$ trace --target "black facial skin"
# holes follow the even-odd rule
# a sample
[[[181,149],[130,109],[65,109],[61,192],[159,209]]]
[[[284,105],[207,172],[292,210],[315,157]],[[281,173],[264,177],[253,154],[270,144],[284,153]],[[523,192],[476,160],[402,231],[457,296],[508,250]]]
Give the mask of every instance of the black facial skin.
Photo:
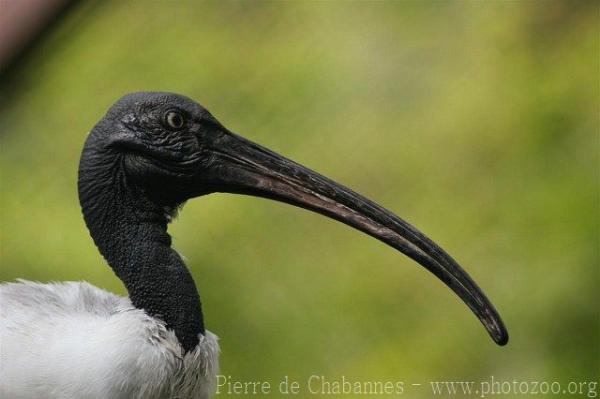
[[[205,332],[199,296],[192,278],[180,257],[171,247],[171,239],[167,232],[167,225],[176,209],[186,200],[214,192],[225,192],[258,196],[288,203],[326,215],[364,232],[397,249],[421,264],[446,284],[464,301],[480,320],[496,343],[503,346],[508,340],[508,333],[497,311],[470,277],[446,252],[409,224],[373,202],[334,182],[227,130],[207,111],[194,101],[178,94],[151,92],[128,94],[119,100],[93,129],[84,146],[79,169],[79,194],[85,221],[98,248],[117,275],[124,283],[134,306],[164,321],[174,332],[186,352],[191,351],[198,343],[198,335]]]

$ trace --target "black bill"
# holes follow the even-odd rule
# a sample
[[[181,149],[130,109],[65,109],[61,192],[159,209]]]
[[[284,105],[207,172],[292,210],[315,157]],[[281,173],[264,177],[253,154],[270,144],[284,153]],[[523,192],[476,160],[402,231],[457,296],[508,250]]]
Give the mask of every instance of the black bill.
[[[477,316],[495,342],[500,345],[505,345],[508,341],[508,333],[497,311],[478,286],[450,255],[418,230],[391,212],[364,197],[337,183],[273,152],[230,132],[221,131],[218,137],[214,137],[213,145],[205,150],[210,151],[211,161],[208,171],[204,170],[202,174],[202,183],[209,186],[211,191],[244,194],[262,197],[284,202],[317,212],[340,221],[370,235],[402,252],[426,268],[452,289]]]

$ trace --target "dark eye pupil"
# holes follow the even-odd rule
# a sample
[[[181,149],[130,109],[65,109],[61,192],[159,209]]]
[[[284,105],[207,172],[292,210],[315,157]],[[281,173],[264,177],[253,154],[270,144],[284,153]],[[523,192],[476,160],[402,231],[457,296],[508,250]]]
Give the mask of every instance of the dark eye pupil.
[[[167,113],[166,120],[168,124],[171,128],[181,128],[183,125],[183,118],[179,113],[171,111],[171,112]]]

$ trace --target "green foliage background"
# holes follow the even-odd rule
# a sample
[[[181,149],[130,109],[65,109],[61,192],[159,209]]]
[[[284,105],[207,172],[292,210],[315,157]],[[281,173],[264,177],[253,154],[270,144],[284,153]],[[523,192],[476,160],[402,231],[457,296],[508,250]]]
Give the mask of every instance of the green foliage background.
[[[2,213],[0,280],[83,280],[124,295],[125,290],[97,252],[82,221],[76,191],[76,173],[80,150],[86,133],[118,97],[133,90],[178,91],[200,101],[229,128],[365,194],[416,225],[454,255],[475,278],[500,310],[512,337],[503,349],[494,345],[473,315],[448,289],[412,261],[384,245],[341,224],[303,210],[255,198],[216,194],[189,202],[171,229],[175,245],[187,258],[204,303],[207,326],[222,338],[222,372],[236,379],[277,381],[285,375],[303,381],[312,374],[361,380],[387,380],[420,383],[438,379],[485,380],[493,375],[500,380],[593,381],[599,372],[599,235],[598,156],[599,56],[598,3],[553,1],[424,3],[402,2],[229,2],[113,1],[79,3],[2,83],[0,118]],[[406,387],[410,397],[427,397],[427,389]]]

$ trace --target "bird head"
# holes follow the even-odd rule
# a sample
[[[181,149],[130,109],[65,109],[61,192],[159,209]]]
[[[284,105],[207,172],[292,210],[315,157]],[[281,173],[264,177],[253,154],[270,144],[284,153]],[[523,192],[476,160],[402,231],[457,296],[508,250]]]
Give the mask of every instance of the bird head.
[[[174,207],[191,198],[215,192],[223,192],[251,195],[280,201],[311,210],[349,225],[393,247],[419,263],[436,276],[459,296],[479,319],[495,342],[503,346],[508,340],[508,333],[497,311],[478,286],[453,258],[422,233],[399,217],[370,200],[343,186],[315,172],[229,131],[205,109],[193,100],[177,94],[153,92],[127,94],[115,103],[93,131],[86,146],[119,154],[123,170],[129,182],[140,188],[150,200],[163,207]]]

